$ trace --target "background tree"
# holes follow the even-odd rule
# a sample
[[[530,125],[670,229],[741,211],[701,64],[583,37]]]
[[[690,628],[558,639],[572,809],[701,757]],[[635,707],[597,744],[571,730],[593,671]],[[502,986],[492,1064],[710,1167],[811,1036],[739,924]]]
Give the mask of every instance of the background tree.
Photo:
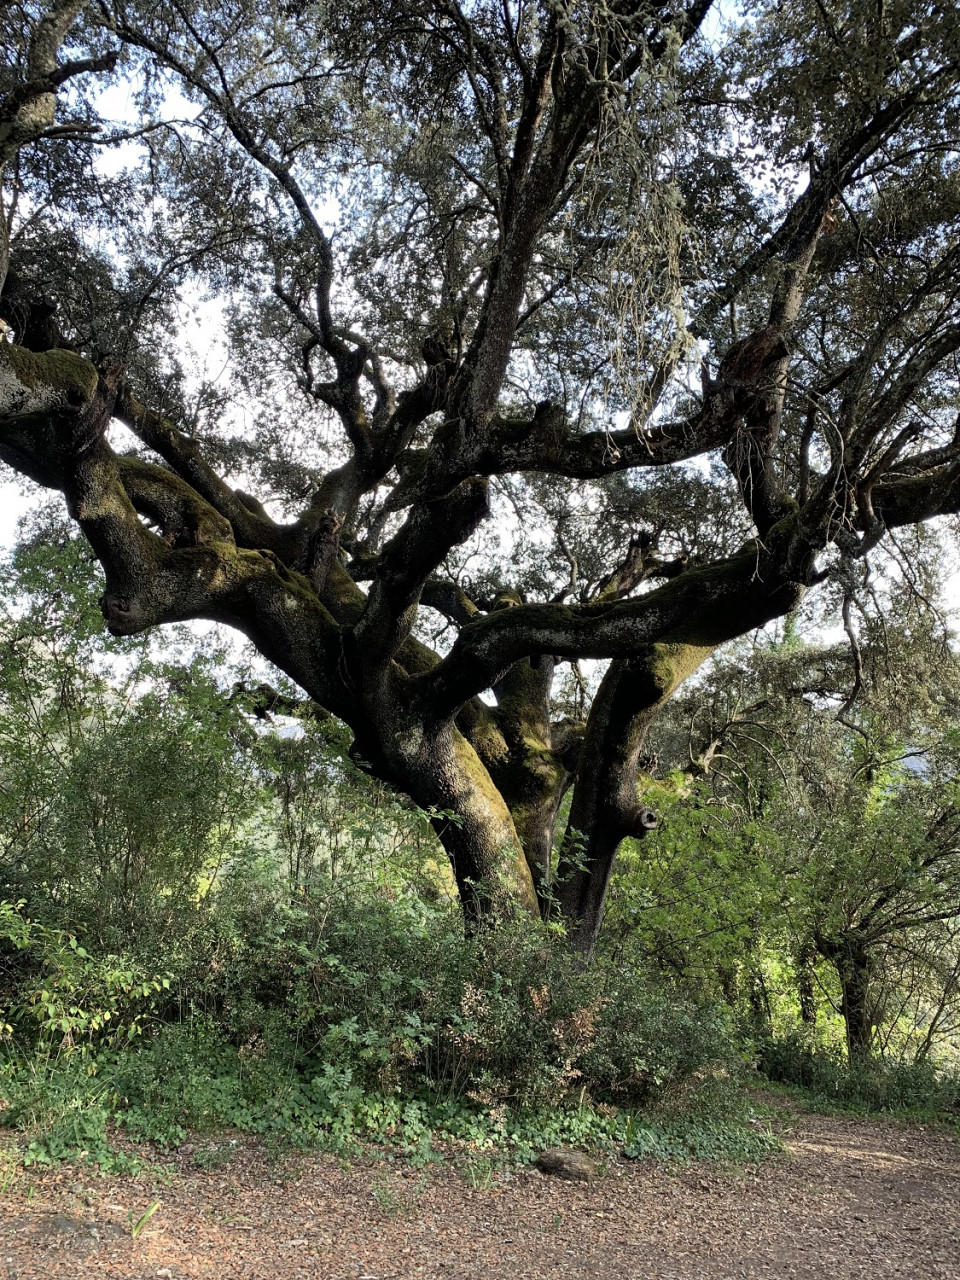
[[[611,919],[618,936],[637,932],[646,952],[684,982],[711,986],[735,1007],[745,1007],[762,1034],[784,1033],[784,1014],[774,1018],[777,991],[788,1022],[814,1025],[820,1011],[833,1009],[842,1018],[849,1058],[866,1060],[877,1048],[926,1056],[938,1034],[951,1029],[956,1010],[956,927],[960,909],[960,844],[956,805],[957,654],[922,602],[899,600],[904,621],[897,626],[867,612],[857,649],[805,646],[795,638],[726,660],[674,704],[655,736],[661,765],[677,764],[686,771],[660,782],[670,821],[641,858],[625,858]],[[849,697],[856,678],[861,681],[855,702]]]
[[[95,592],[95,563],[87,545],[47,525],[41,545],[24,544],[3,568],[0,610],[0,882],[5,900],[23,902],[34,919],[82,931],[91,946],[115,949],[169,935],[204,896],[219,874],[251,841],[248,824],[264,798],[250,752],[241,752],[237,742],[249,733],[241,711],[224,698],[210,671],[224,659],[215,649],[195,651],[189,658],[171,653],[161,662],[143,641],[110,641],[105,650]]]
[[[636,787],[643,738],[669,698],[717,647],[794,608],[809,589],[833,577],[844,591],[873,550],[903,527],[960,508],[955,354],[959,346],[956,148],[960,26],[952,6],[842,2],[751,6],[725,26],[710,5],[457,4],[455,0],[404,0],[383,6],[306,3],[262,14],[241,0],[7,7],[4,11],[4,204],[13,261],[0,306],[17,343],[0,345],[0,457],[37,483],[60,490],[105,570],[104,618],[118,636],[198,616],[230,624],[353,733],[355,756],[434,815],[468,914],[558,902],[576,946],[592,948],[617,847],[652,821]],[[187,379],[177,348],[198,290],[218,299],[230,376],[211,389]],[[608,662],[595,697],[558,703],[552,691],[558,663]],[[139,119],[111,126],[98,118],[97,90],[113,78],[133,90]],[[113,174],[96,157],[135,134],[137,159]],[[554,859],[557,812],[572,787],[567,833]],[[119,445],[111,421],[133,431],[134,449]]]

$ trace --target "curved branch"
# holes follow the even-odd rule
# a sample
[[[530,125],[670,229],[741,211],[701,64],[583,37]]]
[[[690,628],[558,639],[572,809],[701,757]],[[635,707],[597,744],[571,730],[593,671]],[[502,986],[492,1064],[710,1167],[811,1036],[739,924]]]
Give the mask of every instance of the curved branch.
[[[216,510],[229,522],[240,545],[251,547],[273,546],[281,527],[267,516],[262,507],[255,511],[220,477],[206,461],[197,442],[178,429],[170,419],[141,404],[127,385],[121,389],[113,414],[146,445],[161,457]]]
[[[477,527],[488,512],[487,485],[480,480],[462,486],[440,501],[416,506],[411,511],[404,526],[385,548],[380,557],[365,611],[354,631],[365,662],[376,662],[394,654],[409,636],[424,583],[453,547],[463,542]]]
[[[423,696],[438,720],[452,715],[469,698],[492,686],[520,658],[543,654],[573,658],[631,658],[657,643],[713,648],[792,609],[802,596],[813,565],[813,549],[794,546],[800,523],[785,519],[765,545],[751,544],[736,556],[706,568],[690,569],[639,598],[583,605],[553,603],[524,605],[494,612],[463,627],[450,653],[422,680]]]

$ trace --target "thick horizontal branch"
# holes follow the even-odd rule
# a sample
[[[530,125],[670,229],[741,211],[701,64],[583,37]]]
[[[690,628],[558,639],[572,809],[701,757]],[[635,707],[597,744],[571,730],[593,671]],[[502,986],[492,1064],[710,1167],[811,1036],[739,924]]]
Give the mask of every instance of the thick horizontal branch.
[[[51,135],[56,136],[66,131],[55,129],[56,96],[58,88],[69,80],[79,75],[113,70],[120,52],[116,49],[95,57],[58,64],[58,56],[70,30],[84,6],[81,0],[60,0],[50,5],[35,23],[27,45],[25,76],[0,99],[0,168],[7,164],[22,146]],[[0,251],[0,282],[7,266],[7,243],[4,234]],[[75,135],[78,129],[75,124],[69,132]]]
[[[561,407],[544,401],[531,419],[523,422],[498,418],[474,445],[463,440],[455,422],[442,425],[427,452],[408,459],[409,479],[399,485],[388,505],[393,509],[438,497],[465,478],[530,471],[583,479],[595,479],[628,469],[663,466],[699,456],[727,444],[743,423],[765,407],[774,375],[769,370],[784,358],[786,350],[780,328],[771,324],[733,346],[722,361],[716,378],[707,385],[702,406],[688,418],[651,428],[574,434]]]
[[[0,457],[37,482],[64,492],[69,508],[106,572],[106,587],[102,604],[108,627],[117,634],[134,634],[163,623],[201,618],[224,622],[249,635],[259,649],[328,709],[346,718],[355,708],[355,699],[340,675],[341,629],[306,577],[289,569],[272,552],[236,547],[230,522],[182,477],[141,459],[117,457],[104,438],[123,371],[117,365],[96,367],[69,351],[38,354],[0,343]],[[141,515],[160,528],[158,533],[146,526]]]
[[[114,70],[120,51],[111,51],[102,56],[63,63],[45,75],[23,82],[12,89],[0,102],[0,121],[13,120],[19,111],[34,98],[53,93],[68,80],[79,75]]]
[[[451,716],[466,700],[493,686],[504,672],[523,657],[546,654],[562,658],[631,658],[657,644],[712,648],[761,625],[794,607],[804,592],[813,562],[813,549],[804,554],[792,546],[799,523],[790,518],[772,531],[765,544],[751,543],[738,555],[709,567],[691,569],[639,598],[599,604],[530,604],[493,612],[463,627],[450,653],[422,681],[424,696],[437,718]]]
[[[481,613],[476,603],[454,582],[437,578],[430,578],[424,583],[421,593],[421,603],[433,609],[457,625],[462,625],[476,619]]]
[[[924,521],[939,515],[960,513],[960,460],[956,459],[936,471],[877,484],[872,491],[873,512],[885,528],[895,528]]]
[[[135,509],[159,528],[162,539],[171,547],[195,546],[215,541],[234,542],[233,530],[229,522],[195,492],[192,487],[173,473],[155,464],[131,456],[116,459],[119,478]]]
[[[114,416],[130,428],[139,439],[162,458],[231,524],[238,544],[250,547],[272,547],[279,527],[261,509],[254,511],[214,470],[205,460],[197,442],[178,429],[170,419],[141,404],[129,388],[123,387],[114,410]]]

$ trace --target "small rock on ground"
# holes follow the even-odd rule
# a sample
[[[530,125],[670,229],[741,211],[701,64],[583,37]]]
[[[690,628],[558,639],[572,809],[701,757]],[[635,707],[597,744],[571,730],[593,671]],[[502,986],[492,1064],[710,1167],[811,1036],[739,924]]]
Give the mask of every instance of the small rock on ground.
[[[572,1181],[593,1182],[601,1176],[601,1167],[598,1161],[584,1153],[570,1148],[557,1147],[545,1151],[537,1158],[536,1167],[543,1173]]]

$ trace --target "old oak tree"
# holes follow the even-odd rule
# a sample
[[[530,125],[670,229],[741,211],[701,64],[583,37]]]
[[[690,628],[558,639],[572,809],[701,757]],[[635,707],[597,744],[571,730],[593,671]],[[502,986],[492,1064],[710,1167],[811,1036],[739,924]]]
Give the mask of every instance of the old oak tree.
[[[960,510],[957,352],[960,347],[960,20],[952,4],[807,0],[719,9],[709,1],[403,0],[252,4],[247,0],[27,0],[5,6],[0,113],[3,219],[0,369],[0,458],[39,485],[59,491],[106,573],[102,612],[117,635],[197,617],[229,624],[354,734],[357,758],[434,815],[469,917],[514,907],[562,915],[576,947],[592,948],[617,847],[654,823],[640,786],[645,733],[669,696],[722,644],[790,611],[818,583],[842,596],[868,555],[901,527]],[[191,304],[216,323],[220,377],[206,383],[190,366]],[[592,698],[576,664],[590,658],[604,673]]]

